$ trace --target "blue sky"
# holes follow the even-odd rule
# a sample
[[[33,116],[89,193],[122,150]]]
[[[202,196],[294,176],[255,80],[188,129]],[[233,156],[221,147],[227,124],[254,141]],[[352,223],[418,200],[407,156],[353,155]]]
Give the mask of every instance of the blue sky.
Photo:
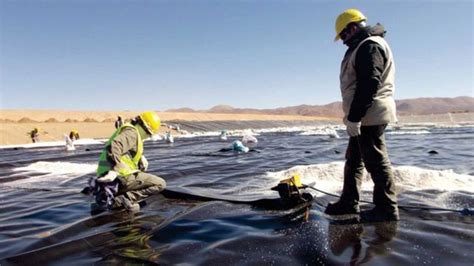
[[[359,8],[369,19],[369,24],[382,23],[388,31],[386,38],[392,47],[397,68],[396,85],[396,99],[435,97],[473,96],[473,2],[456,0],[448,1],[304,1],[297,0],[236,1],[178,1],[51,0],[47,1],[0,0],[0,109],[132,110],[154,109],[159,110],[183,107],[206,109],[218,104],[226,104],[236,107],[271,108],[303,104],[320,105],[340,100],[339,81],[339,65],[346,48],[341,42],[334,43],[334,22],[338,14],[348,8]]]

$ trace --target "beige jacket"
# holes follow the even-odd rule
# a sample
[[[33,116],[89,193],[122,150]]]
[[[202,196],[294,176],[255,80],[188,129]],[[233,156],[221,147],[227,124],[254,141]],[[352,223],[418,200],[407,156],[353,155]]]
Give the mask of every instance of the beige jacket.
[[[384,49],[385,54],[387,57],[387,62],[383,71],[380,88],[378,89],[371,107],[367,110],[366,115],[362,118],[361,122],[363,126],[378,125],[386,124],[397,121],[396,112],[396,105],[393,96],[395,89],[394,80],[395,82],[395,67],[391,50],[386,41],[381,36],[371,36],[362,41],[351,53],[347,53],[341,64],[340,82],[340,86],[343,102],[344,120],[346,120],[349,113],[357,84],[355,65],[357,51],[363,43],[369,40],[376,42]]]

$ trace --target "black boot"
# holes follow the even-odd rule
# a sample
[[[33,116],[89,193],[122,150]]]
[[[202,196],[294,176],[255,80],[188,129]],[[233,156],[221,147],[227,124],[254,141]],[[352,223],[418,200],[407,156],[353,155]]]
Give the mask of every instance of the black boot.
[[[355,214],[359,214],[360,210],[358,204],[354,202],[351,202],[340,200],[334,203],[329,203],[325,210],[325,213],[329,215],[340,215]]]

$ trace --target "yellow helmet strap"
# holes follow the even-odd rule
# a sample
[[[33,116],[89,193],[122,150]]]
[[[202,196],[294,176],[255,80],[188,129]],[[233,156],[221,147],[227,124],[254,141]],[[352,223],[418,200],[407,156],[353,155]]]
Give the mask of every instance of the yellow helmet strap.
[[[152,135],[146,127],[146,126],[143,125],[143,123],[138,123],[136,127],[140,135],[143,140],[146,139]]]
[[[139,117],[138,122],[139,128],[141,128],[149,135],[153,135],[153,133],[149,127],[147,126],[145,121],[144,121],[140,118]]]

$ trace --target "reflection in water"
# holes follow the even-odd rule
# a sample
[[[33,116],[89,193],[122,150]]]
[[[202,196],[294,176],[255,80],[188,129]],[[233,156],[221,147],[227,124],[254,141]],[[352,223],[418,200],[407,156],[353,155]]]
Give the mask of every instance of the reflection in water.
[[[350,258],[348,263],[352,264],[356,262],[360,256],[362,247],[361,242],[361,236],[363,232],[363,228],[360,224],[346,225],[337,225],[329,223],[328,234],[328,243],[331,250],[333,254],[339,257],[345,254],[346,249],[350,248],[352,250]]]
[[[345,263],[352,265],[369,262],[374,255],[389,255],[390,248],[386,245],[396,236],[398,227],[398,222],[383,222],[385,223],[362,224],[357,223],[355,224],[345,225],[329,223],[328,226],[328,244],[333,254]],[[368,236],[372,236],[374,238],[366,240],[365,238],[362,242],[363,237]],[[369,232],[374,230],[374,234]]]
[[[151,236],[150,232],[143,227],[139,224],[131,224],[131,225],[123,227],[116,229],[114,233],[119,236],[118,238],[113,240],[113,242],[109,243],[109,247],[112,251],[113,255],[123,258],[148,262],[152,262],[157,263],[161,254],[160,250],[155,250],[149,243]],[[109,262],[113,261],[113,256],[108,256],[108,260]]]
[[[304,222],[308,221],[311,207],[311,203],[307,202],[300,205],[295,208],[296,210],[293,212],[284,216],[283,217],[283,218],[288,220],[289,223],[297,223]]]
[[[374,223],[373,225],[369,225],[365,226],[366,230],[372,229],[374,227],[375,234],[370,234],[374,236],[373,239],[367,240],[368,247],[365,256],[365,258],[361,261],[362,263],[370,261],[374,256],[374,255],[383,256],[389,255],[391,253],[391,249],[388,244],[390,243],[392,239],[396,236],[399,224],[397,221],[392,222]]]

